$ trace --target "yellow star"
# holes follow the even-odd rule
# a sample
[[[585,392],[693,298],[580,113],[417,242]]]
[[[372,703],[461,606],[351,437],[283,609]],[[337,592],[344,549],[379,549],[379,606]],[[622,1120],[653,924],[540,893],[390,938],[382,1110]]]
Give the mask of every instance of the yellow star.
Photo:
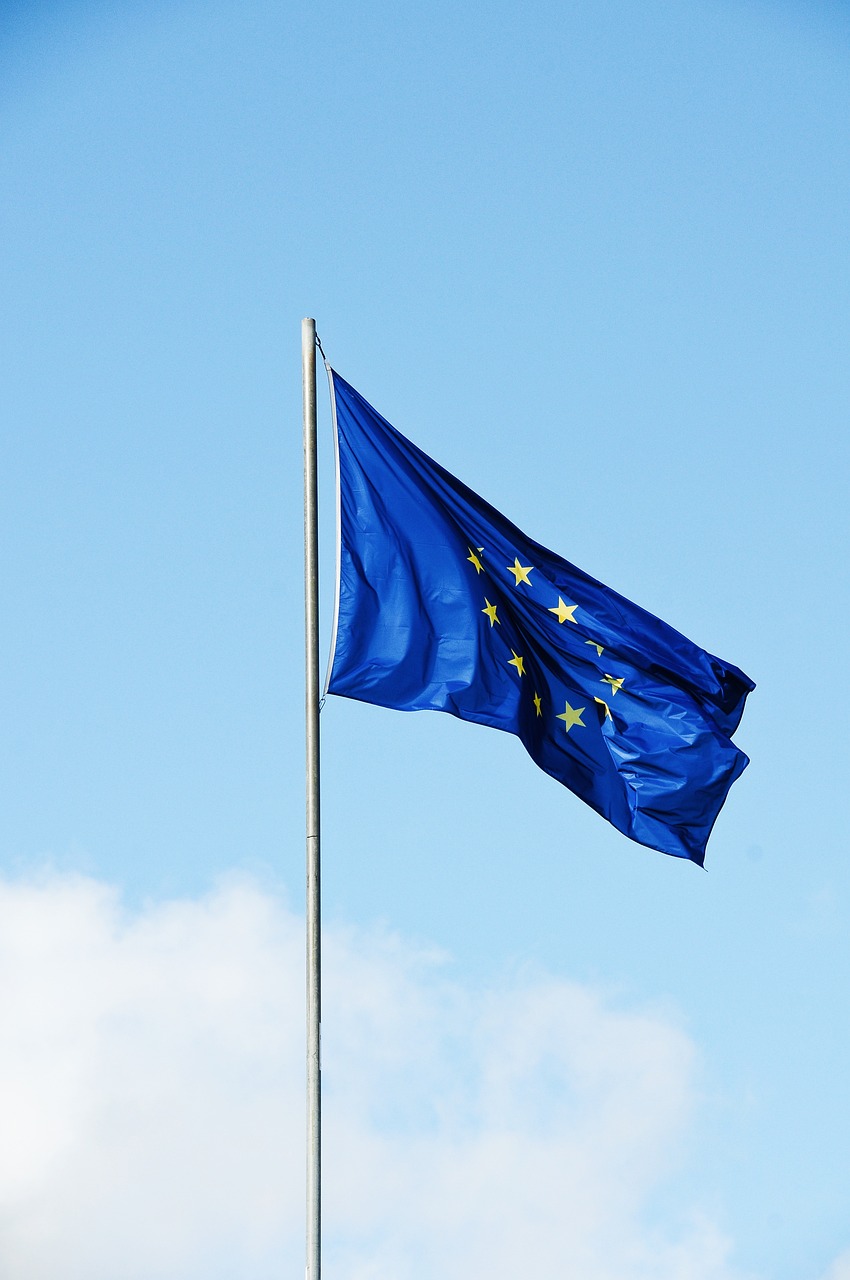
[[[612,689],[612,695],[615,695],[622,687],[624,682],[624,678],[616,678],[610,675],[606,675],[602,677],[601,683],[602,682],[610,684]]]
[[[594,696],[594,701],[599,704],[604,708],[605,714],[608,719],[612,719],[611,711],[607,703],[602,699]]]
[[[477,574],[480,574],[483,570],[483,566],[479,558],[470,546],[470,554],[467,559],[475,568]],[[478,548],[479,552],[483,550],[483,548]]]
[[[523,658],[511,650],[513,657],[512,659],[508,661],[508,665],[514,665],[516,668],[520,677],[524,674]]]
[[[559,594],[558,601],[558,605],[547,610],[557,615],[559,623],[563,624],[567,620],[575,624],[574,614],[577,606],[573,605],[567,606]]]
[[[536,692],[533,697],[533,701],[535,706],[537,718],[542,716],[542,711],[541,707],[542,701],[539,695]]]
[[[532,566],[525,567],[521,565],[518,558],[515,558],[514,566],[507,566],[508,570],[515,575],[515,585],[518,586],[522,581],[531,586],[528,574],[532,571]]]
[[[602,646],[596,642],[590,640],[586,640],[585,644],[591,645],[596,648],[598,656],[601,656],[604,650]]]
[[[581,719],[581,716],[585,709],[584,707],[576,709],[572,708],[568,702],[565,702],[565,713],[556,717],[564,721],[566,734],[572,727],[577,725],[582,727],[586,727]]]
[[[500,624],[500,621],[497,616],[497,606],[489,602],[485,596],[485,607],[482,611],[487,615],[490,621],[491,629],[494,624]]]

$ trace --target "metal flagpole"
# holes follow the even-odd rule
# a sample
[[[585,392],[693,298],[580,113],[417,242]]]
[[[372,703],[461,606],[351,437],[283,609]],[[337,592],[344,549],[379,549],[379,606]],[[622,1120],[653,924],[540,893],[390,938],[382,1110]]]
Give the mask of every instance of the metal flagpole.
[[[307,996],[307,1160],[306,1280],[320,1280],[321,1264],[321,1105],[320,1016],[321,950],[320,927],[320,804],[319,703],[318,566],[316,364],[316,328],[314,319],[306,318],[302,322],[302,368],[304,467],[305,616],[306,678],[306,854],[307,886],[306,922]]]

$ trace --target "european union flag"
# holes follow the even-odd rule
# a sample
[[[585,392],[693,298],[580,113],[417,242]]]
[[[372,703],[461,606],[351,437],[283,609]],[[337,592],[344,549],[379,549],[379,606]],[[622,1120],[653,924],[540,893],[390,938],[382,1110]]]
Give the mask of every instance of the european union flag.
[[[329,692],[400,710],[434,709],[518,735],[534,761],[632,839],[663,852],[703,864],[707,839],[730,787],[749,761],[731,740],[754,682],[740,671],[696,646],[674,629],[536,543],[404,437],[339,376],[332,373],[338,448],[340,527],[338,602]]]

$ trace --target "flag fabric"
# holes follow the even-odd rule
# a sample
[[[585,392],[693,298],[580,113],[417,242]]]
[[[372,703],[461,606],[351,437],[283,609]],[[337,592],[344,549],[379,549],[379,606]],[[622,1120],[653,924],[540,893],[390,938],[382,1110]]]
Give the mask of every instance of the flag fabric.
[[[354,388],[332,372],[339,480],[339,578],[328,692],[399,710],[435,709],[518,735],[534,762],[636,842],[703,865],[707,839],[729,789],[749,761],[731,740],[754,684],[743,672],[706,652],[665,623],[538,544],[399,433]]]

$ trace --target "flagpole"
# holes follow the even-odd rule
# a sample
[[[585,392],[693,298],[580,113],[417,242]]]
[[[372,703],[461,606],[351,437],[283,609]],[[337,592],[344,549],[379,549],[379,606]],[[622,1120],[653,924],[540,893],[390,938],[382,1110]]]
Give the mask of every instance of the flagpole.
[[[302,370],[304,469],[305,619],[306,677],[306,864],[307,886],[306,911],[307,1009],[307,1154],[306,1280],[320,1280],[321,1266],[321,1096],[320,1029],[321,951],[320,924],[320,792],[319,711],[318,561],[316,367],[316,328],[314,318],[302,320]]]

